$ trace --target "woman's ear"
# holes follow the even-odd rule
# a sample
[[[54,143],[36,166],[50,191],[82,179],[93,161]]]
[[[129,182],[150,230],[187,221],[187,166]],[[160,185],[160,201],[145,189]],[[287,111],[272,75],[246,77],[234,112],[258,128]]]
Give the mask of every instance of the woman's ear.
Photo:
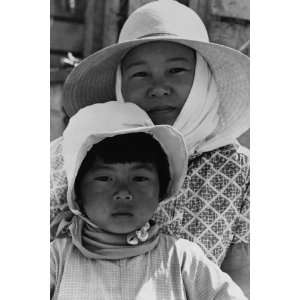
[[[167,198],[165,196],[166,192],[162,195],[160,191],[159,192],[159,203],[165,200]]]

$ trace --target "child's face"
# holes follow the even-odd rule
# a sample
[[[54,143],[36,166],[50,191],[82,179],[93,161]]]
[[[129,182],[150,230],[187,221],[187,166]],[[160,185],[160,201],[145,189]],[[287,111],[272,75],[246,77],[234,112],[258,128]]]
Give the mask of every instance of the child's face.
[[[195,54],[192,49],[179,44],[168,42],[152,42],[137,47],[130,51],[124,58],[122,62],[122,93],[125,101],[132,102],[138,105],[148,113],[154,124],[166,124],[173,125],[183,106],[188,96],[193,83],[195,67]]]
[[[81,199],[85,213],[91,221],[107,232],[116,233],[128,233],[142,227],[152,216],[159,202],[159,179],[157,171],[155,167],[152,163],[119,163],[107,164],[98,160],[94,165],[83,177],[79,184]]]

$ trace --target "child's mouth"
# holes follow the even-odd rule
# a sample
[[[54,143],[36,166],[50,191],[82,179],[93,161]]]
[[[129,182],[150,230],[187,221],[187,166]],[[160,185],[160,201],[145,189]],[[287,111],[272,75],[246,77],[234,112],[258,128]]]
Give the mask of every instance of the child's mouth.
[[[115,212],[117,213],[113,213],[112,216],[115,217],[132,217],[133,215],[132,213],[128,212]]]

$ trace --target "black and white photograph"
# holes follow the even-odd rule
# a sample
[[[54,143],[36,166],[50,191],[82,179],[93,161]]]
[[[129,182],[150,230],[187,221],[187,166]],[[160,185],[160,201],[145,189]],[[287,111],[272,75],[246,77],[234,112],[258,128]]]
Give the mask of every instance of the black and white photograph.
[[[51,299],[221,299],[250,299],[250,191],[249,132],[250,122],[249,75],[250,35],[249,0],[183,1],[168,0],[148,1],[72,1],[52,0],[51,5],[51,218]]]
[[[0,251],[1,299],[91,300],[95,299],[160,300],[299,299],[299,210],[299,79],[299,6],[296,1],[257,1],[243,0],[80,0],[20,1],[4,1],[1,5],[1,118],[1,242]]]

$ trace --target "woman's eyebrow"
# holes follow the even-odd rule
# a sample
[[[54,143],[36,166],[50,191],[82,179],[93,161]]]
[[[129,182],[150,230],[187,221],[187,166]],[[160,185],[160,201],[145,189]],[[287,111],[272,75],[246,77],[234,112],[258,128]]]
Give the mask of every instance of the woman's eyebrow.
[[[123,69],[125,69],[127,70],[134,67],[140,66],[147,65],[147,62],[146,62],[142,60],[138,60],[140,61],[135,61],[131,63],[125,64],[123,64]],[[168,62],[188,62],[189,64],[190,60],[184,57],[173,57],[166,60]]]
[[[140,61],[136,61],[131,63],[125,64],[123,64],[123,68],[127,70],[133,67],[139,66],[146,65],[146,62],[142,60]]]
[[[167,59],[168,62],[178,62],[176,61],[190,62],[190,60],[184,57],[175,57]]]

